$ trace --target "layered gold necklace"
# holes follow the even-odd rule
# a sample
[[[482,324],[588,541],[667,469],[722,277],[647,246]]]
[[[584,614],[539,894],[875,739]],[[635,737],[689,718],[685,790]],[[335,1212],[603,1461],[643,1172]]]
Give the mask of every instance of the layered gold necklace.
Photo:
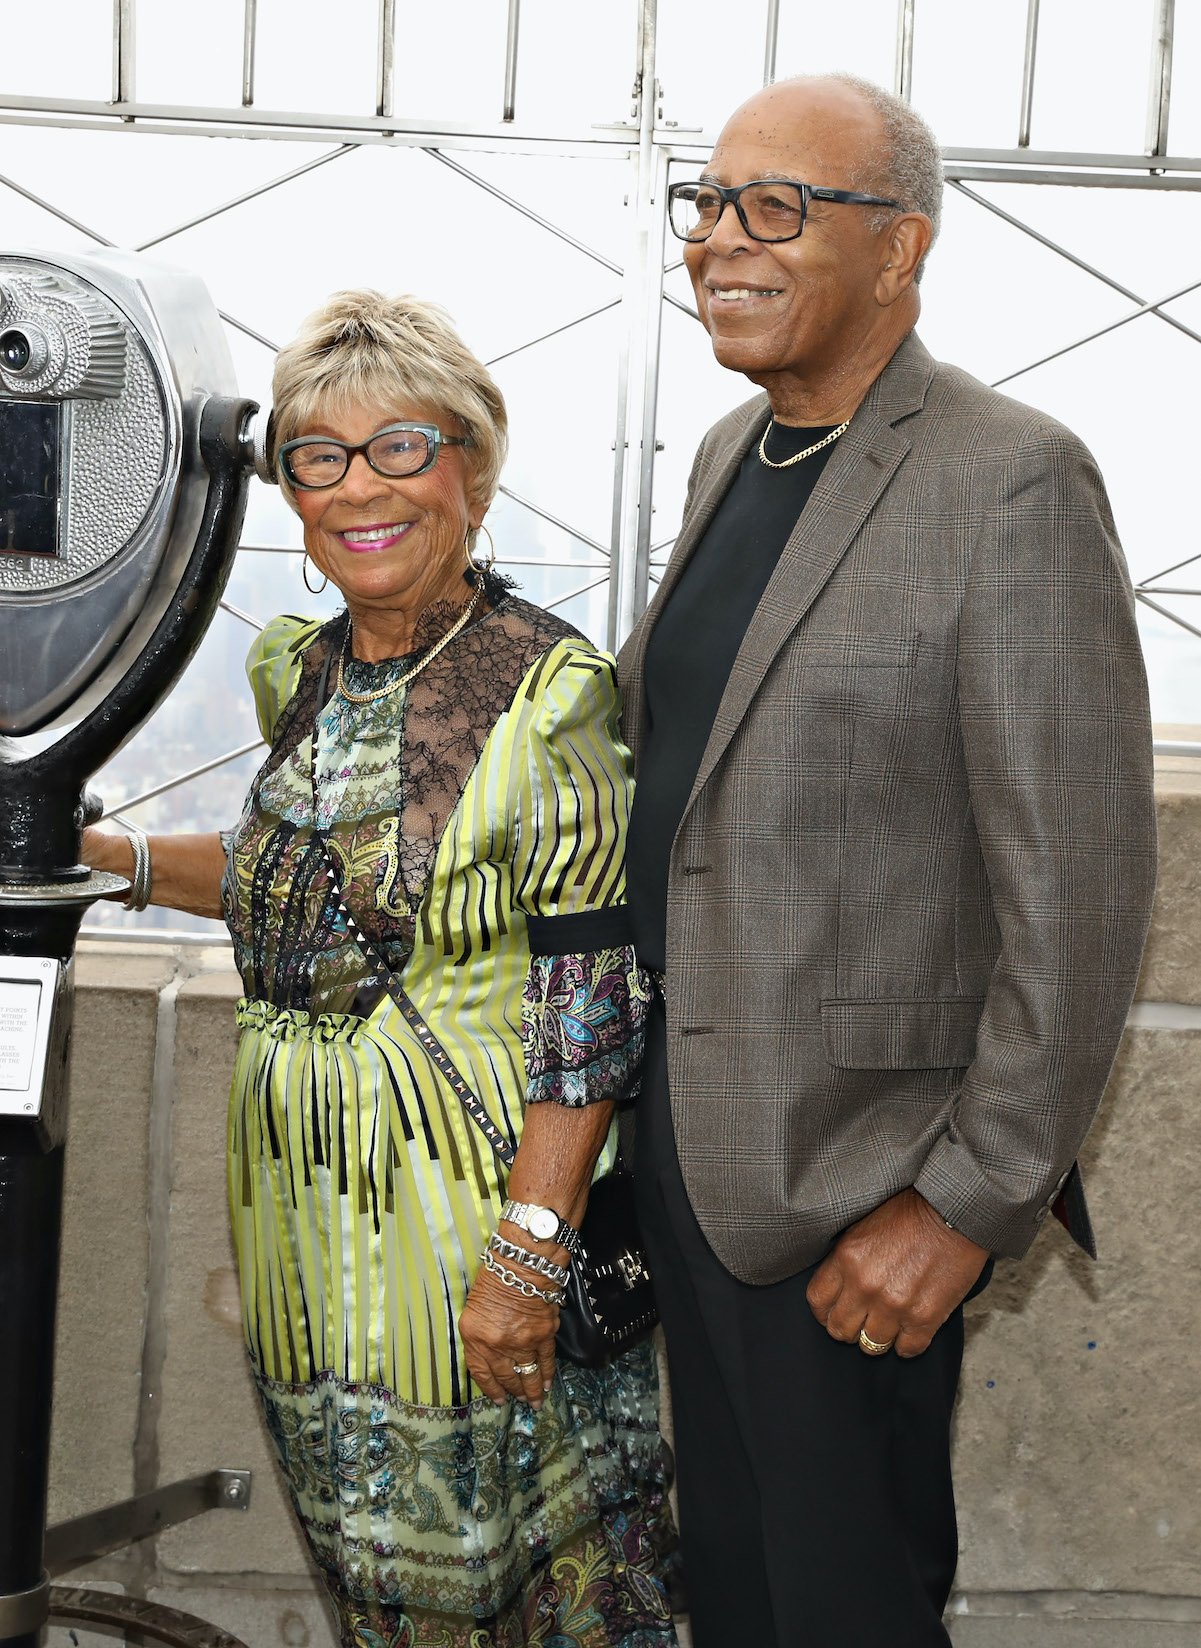
[[[339,658],[336,691],[349,702],[363,704],[379,700],[397,691],[408,683],[431,663],[467,625],[479,604],[484,592],[483,579],[479,579],[470,600],[452,626],[433,647],[422,656],[419,661],[386,686],[364,693],[355,692],[346,686],[344,679],[345,664],[351,654],[352,626],[348,622],[346,636]]]

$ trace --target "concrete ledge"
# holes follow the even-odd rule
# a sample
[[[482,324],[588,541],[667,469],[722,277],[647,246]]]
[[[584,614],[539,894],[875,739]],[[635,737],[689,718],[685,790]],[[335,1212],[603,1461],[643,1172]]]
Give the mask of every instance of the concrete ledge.
[[[146,1325],[151,1180],[149,1142],[160,995],[175,976],[179,961],[172,953],[137,947],[100,945],[81,949],[77,958],[74,1032],[69,1065],[70,1128],[65,1168],[64,1223],[58,1314],[50,1504],[50,1520],[60,1521],[127,1496],[134,1491],[134,1455],[141,1418],[141,1375]]]
[[[963,1552],[958,1583],[967,1591],[1085,1590],[1201,1594],[1201,1498],[1195,1490],[1201,1447],[1201,1382],[1194,1348],[1201,1283],[1201,1247],[1195,1221],[1181,1219],[1193,1202],[1201,1160],[1201,1135],[1196,1126],[1201,1030],[1127,1030],[1103,1108],[1082,1158],[1102,1256],[1093,1266],[1051,1221],[1025,1262],[999,1264],[994,1283],[969,1310],[968,1340],[957,1425],[957,1472]]]
[[[1157,819],[1159,840],[1159,882],[1138,992],[1139,999],[1188,1003],[1201,1003],[1201,760],[1159,757],[1156,762]]]
[[[1010,1616],[977,1619],[963,1618],[948,1622],[954,1648],[1196,1648],[1200,1639],[1197,1626],[1153,1622],[1055,1619]]]

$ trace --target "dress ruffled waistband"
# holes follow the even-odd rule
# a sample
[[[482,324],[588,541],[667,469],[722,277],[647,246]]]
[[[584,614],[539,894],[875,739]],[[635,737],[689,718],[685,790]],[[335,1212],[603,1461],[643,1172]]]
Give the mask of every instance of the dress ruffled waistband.
[[[352,1043],[367,1020],[355,1014],[325,1013],[311,1015],[308,1011],[277,1006],[259,998],[242,997],[237,1003],[235,1011],[238,1028],[258,1030],[281,1042],[303,1039],[321,1043]]]

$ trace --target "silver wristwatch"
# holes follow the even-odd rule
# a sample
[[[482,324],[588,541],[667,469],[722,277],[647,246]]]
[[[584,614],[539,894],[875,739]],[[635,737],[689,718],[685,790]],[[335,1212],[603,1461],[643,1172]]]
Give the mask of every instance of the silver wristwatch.
[[[499,1219],[517,1226],[539,1240],[552,1241],[571,1254],[575,1253],[579,1245],[579,1232],[562,1219],[554,1210],[543,1206],[509,1200],[505,1201]]]

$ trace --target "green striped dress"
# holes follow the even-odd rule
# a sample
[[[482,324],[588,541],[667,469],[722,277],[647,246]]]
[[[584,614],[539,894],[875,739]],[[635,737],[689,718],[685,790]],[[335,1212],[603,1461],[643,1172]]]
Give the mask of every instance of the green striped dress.
[[[594,1372],[564,1364],[540,1413],[517,1401],[497,1408],[471,1385],[456,1324],[506,1193],[502,1168],[386,993],[371,958],[352,940],[319,844],[337,857],[344,901],[508,1139],[518,1145],[527,1102],[585,1103],[630,1091],[639,1054],[646,988],[628,948],[530,958],[528,923],[553,936],[557,919],[622,903],[631,764],[618,736],[614,662],[553,617],[498,589],[493,605],[405,687],[362,704],[335,689],[347,620],[274,619],[253,647],[247,666],[269,752],[229,845],[224,901],[245,991],[229,1117],[229,1201],[240,1276],[245,1337],[270,1430],[302,1529],[336,1606],[342,1643],[367,1648],[658,1648],[675,1642],[664,1582],[672,1548],[653,1356],[646,1345]],[[390,685],[417,655],[373,665],[345,659],[346,686],[359,693]],[[453,614],[431,610],[418,648],[444,633]]]

